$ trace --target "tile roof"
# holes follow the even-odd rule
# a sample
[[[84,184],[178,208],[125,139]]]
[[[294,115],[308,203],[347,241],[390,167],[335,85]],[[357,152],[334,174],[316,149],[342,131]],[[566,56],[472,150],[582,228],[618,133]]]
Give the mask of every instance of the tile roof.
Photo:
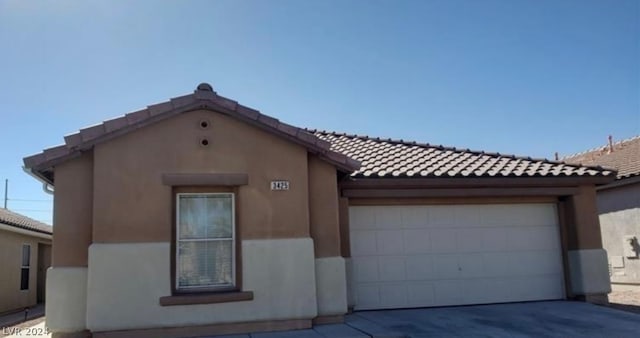
[[[0,224],[4,224],[27,230],[48,234],[52,234],[53,228],[49,225],[35,220],[23,215],[16,213],[4,208],[0,208]]]
[[[311,152],[342,169],[350,173],[361,165],[356,161],[342,154],[330,150],[330,144],[316,137],[305,130],[289,125],[269,116],[265,115],[254,109],[244,106],[233,100],[218,95],[209,84],[203,83],[197,87],[193,94],[173,98],[168,101],[148,106],[147,108],[118,117],[93,126],[82,129],[78,132],[64,137],[65,144],[47,149],[38,154],[24,158],[25,167],[46,182],[52,184],[54,179],[52,167],[71,158],[79,156],[81,152],[91,149],[95,144],[106,141],[145,126],[165,119],[178,114],[199,109],[209,109],[231,116],[269,132],[288,139],[305,147]]]
[[[400,140],[384,139],[314,130],[308,130],[318,137],[331,143],[331,149],[344,154],[362,163],[361,169],[352,173],[351,177],[358,178],[419,177],[541,177],[576,177],[593,176],[608,177],[614,175],[615,171],[594,167],[582,166],[553,161],[478,151],[411,142]]]
[[[640,175],[640,135],[614,143],[611,150],[609,144],[579,153],[566,156],[561,159],[566,162],[587,165],[600,165],[606,167],[613,168],[618,171],[617,177],[620,179]]]

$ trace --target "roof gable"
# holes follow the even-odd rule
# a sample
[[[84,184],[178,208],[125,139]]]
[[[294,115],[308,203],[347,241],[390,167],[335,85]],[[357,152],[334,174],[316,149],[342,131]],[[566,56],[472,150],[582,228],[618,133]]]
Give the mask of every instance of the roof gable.
[[[611,177],[615,176],[615,171],[596,166],[583,166],[554,161],[479,151],[397,140],[376,138],[323,131],[309,130],[318,137],[331,143],[331,150],[339,152],[361,162],[361,167],[350,175],[354,178],[427,178],[431,177],[446,178],[485,177]]]
[[[25,167],[48,183],[53,184],[53,173],[51,168],[57,164],[79,156],[82,152],[90,150],[96,144],[107,141],[146,126],[182,113],[198,110],[210,110],[230,116],[307,148],[312,153],[317,155],[324,160],[347,172],[351,172],[359,167],[359,162],[337,152],[330,150],[330,143],[322,140],[305,130],[282,122],[272,117],[265,115],[254,109],[244,106],[233,100],[218,95],[209,84],[204,83],[199,85],[193,94],[173,98],[168,101],[148,106],[144,109],[134,112],[82,129],[78,132],[64,137],[66,144],[46,149],[38,154],[24,158]]]

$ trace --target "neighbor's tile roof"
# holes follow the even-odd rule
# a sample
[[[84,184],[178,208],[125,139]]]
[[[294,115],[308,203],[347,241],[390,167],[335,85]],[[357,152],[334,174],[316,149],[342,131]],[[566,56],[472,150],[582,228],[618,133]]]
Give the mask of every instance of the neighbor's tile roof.
[[[599,165],[616,169],[618,172],[618,179],[640,175],[640,135],[632,138],[620,141],[612,144],[612,152],[608,144],[603,146],[583,152],[563,157],[562,160],[569,163],[588,165]]]
[[[78,132],[64,137],[65,144],[46,149],[41,153],[24,158],[25,167],[49,183],[53,183],[53,174],[52,167],[71,158],[78,156],[82,152],[91,149],[95,144],[106,141],[145,126],[185,112],[201,109],[210,109],[238,119],[271,133],[288,139],[305,147],[325,160],[346,171],[352,171],[359,167],[359,163],[344,155],[330,150],[330,144],[316,137],[304,129],[289,125],[269,116],[265,115],[254,109],[244,106],[233,100],[218,95],[209,84],[201,83],[194,92],[195,93],[173,98],[168,101],[148,106],[144,109],[134,112],[82,129]]]
[[[23,215],[16,213],[4,208],[0,208],[0,223],[32,231],[48,234],[52,234],[53,228],[46,224],[35,220]]]
[[[318,137],[331,143],[331,149],[342,153],[361,162],[361,168],[353,173],[351,177],[370,178],[401,177],[572,177],[595,176],[613,176],[616,172],[598,167],[590,167],[574,165],[542,159],[537,159],[462,149],[398,140],[384,139],[322,131],[310,130]]]

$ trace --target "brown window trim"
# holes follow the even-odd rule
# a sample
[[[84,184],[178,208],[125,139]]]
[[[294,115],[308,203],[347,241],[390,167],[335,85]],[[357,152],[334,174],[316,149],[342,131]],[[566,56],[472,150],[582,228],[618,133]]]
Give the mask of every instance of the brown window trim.
[[[189,305],[204,304],[224,303],[228,302],[247,301],[253,300],[254,296],[252,291],[235,291],[231,292],[208,293],[204,294],[194,294],[176,295],[160,297],[159,301],[161,306]]]
[[[237,206],[239,198],[238,187],[220,186],[212,186],[208,187],[200,186],[174,186],[172,189],[172,209],[171,266],[171,296],[160,297],[161,306],[163,302],[178,302],[179,300],[171,300],[172,297],[179,299],[194,301],[200,300],[201,303],[184,303],[187,304],[202,304],[249,300],[253,300],[253,291],[242,291],[242,269],[241,238],[239,225],[241,221]],[[235,269],[235,285],[229,288],[214,290],[209,288],[182,290],[178,289],[176,283],[176,244],[177,240],[176,235],[176,217],[177,213],[176,206],[176,199],[178,193],[234,193],[236,206],[235,210],[235,260],[236,264]],[[251,295],[251,299],[246,299],[249,292]],[[170,305],[182,305],[180,304],[167,304]],[[235,297],[243,298],[235,300]]]

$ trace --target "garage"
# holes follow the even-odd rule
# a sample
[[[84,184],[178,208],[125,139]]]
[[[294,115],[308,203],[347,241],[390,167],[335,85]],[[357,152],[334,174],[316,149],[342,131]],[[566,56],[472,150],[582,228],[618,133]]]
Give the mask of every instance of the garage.
[[[496,204],[349,206],[349,228],[351,252],[351,264],[348,285],[352,304],[356,310],[443,306],[561,299],[565,298],[562,253],[556,203],[523,203],[519,204]]]

